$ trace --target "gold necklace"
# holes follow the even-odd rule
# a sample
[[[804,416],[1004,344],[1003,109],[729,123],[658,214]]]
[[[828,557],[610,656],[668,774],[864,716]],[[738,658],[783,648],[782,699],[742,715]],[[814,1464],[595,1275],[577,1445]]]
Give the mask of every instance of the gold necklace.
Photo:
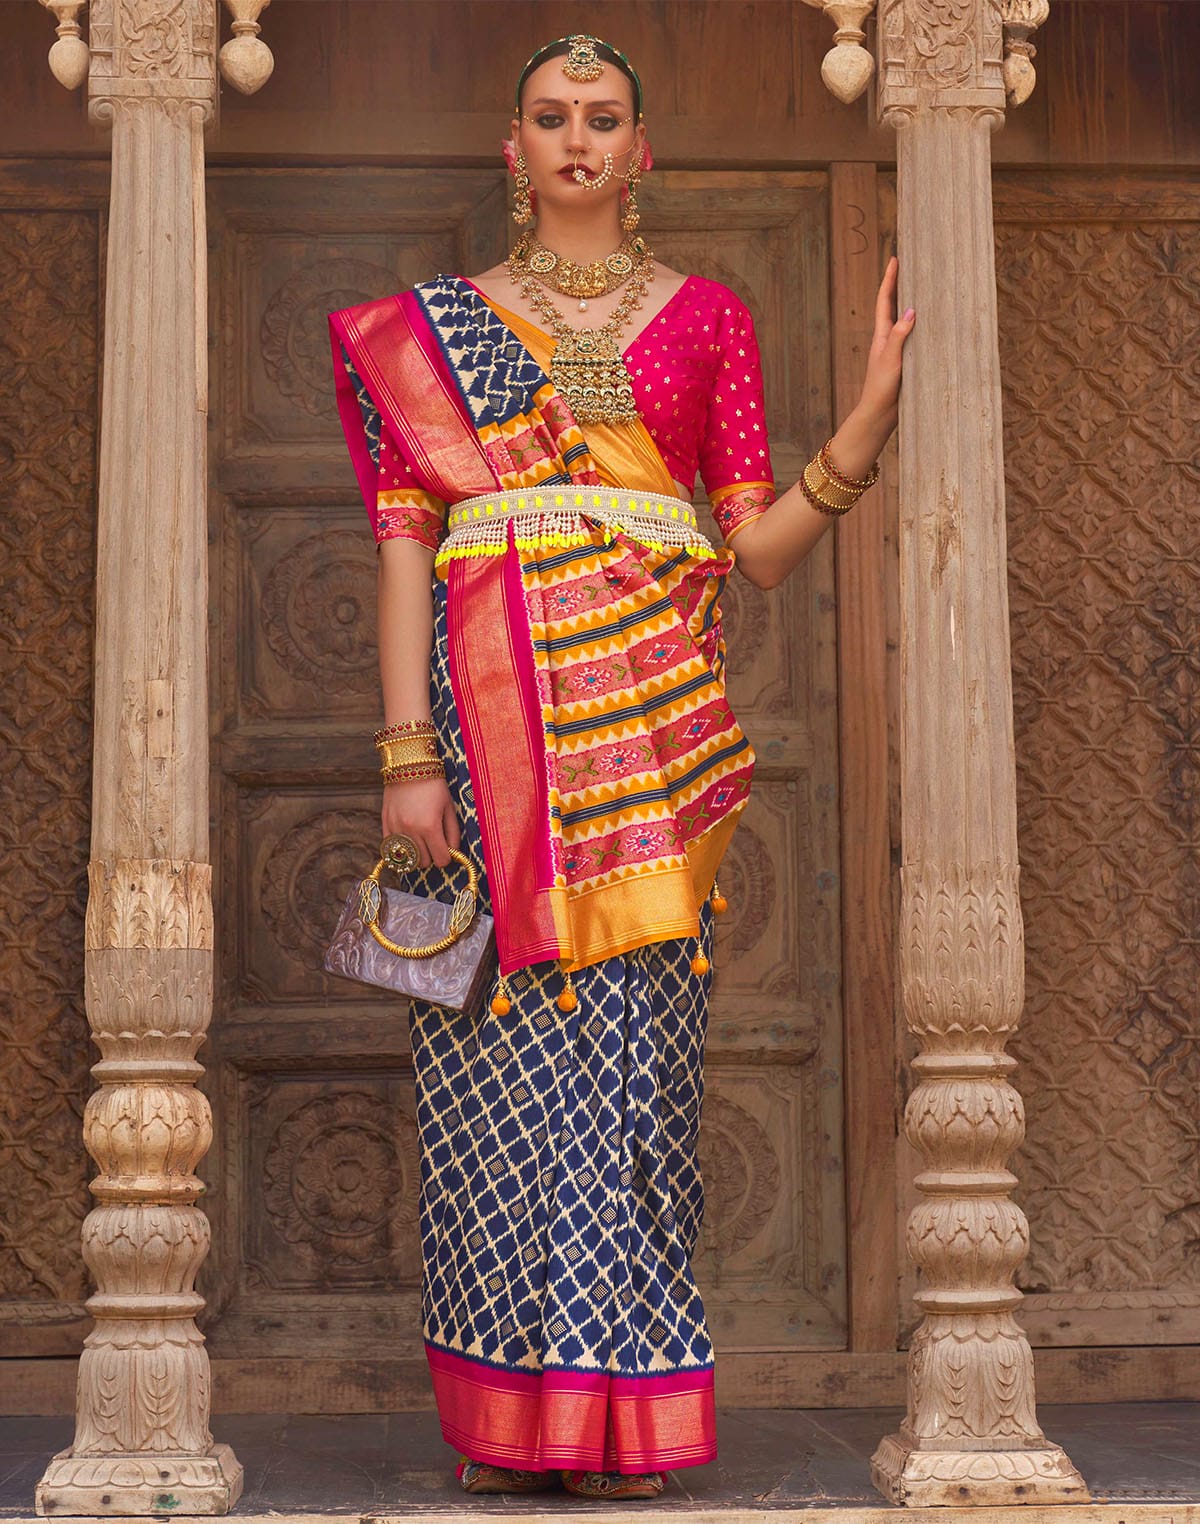
[[[612,292],[630,277],[637,265],[649,254],[644,238],[627,235],[616,250],[603,258],[584,264],[579,264],[555,252],[542,243],[533,231],[525,231],[510,256],[510,267],[532,274],[545,286],[561,295],[577,298],[580,312],[588,310],[588,300]]]
[[[652,253],[647,248],[635,264],[620,302],[608,320],[598,328],[581,330],[570,327],[539,286],[535,275],[520,272],[510,255],[508,266],[511,280],[518,284],[525,299],[550,327],[556,342],[550,369],[550,381],[564,398],[578,423],[630,423],[638,418],[631,380],[619,343],[620,332],[635,310],[639,310],[655,272]]]

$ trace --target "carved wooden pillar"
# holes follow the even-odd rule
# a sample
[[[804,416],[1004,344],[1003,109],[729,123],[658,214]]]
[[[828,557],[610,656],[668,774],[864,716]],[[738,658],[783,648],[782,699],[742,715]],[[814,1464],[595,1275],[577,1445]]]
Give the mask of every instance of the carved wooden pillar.
[[[1023,1008],[1023,937],[1019,899],[999,369],[990,172],[990,135],[1005,113],[1001,0],[881,0],[879,20],[880,114],[897,129],[899,233],[903,306],[915,305],[918,324],[908,351],[901,405],[902,772],[903,848],[900,970],[906,1017],[920,1049],[904,1127],[925,1162],[916,1182],[925,1198],[911,1215],[906,1242],[921,1274],[917,1301],[925,1315],[911,1347],[907,1415],[899,1432],[882,1440],[871,1465],[877,1487],[896,1502],[944,1505],[1063,1501],[1087,1496],[1081,1478],[1061,1448],[1047,1442],[1036,1420],[1031,1349],[1013,1314],[1021,1298],[1012,1278],[1027,1249],[1027,1220],[1008,1195],[1015,1181],[1006,1163],[1023,1136],[1023,1111],[1004,1049]]]
[[[211,1143],[210,1105],[195,1083],[203,1069],[195,1058],[211,1014],[213,941],[208,811],[206,426],[206,298],[203,129],[216,101],[216,0],[93,0],[90,24],[90,114],[112,128],[112,184],[107,262],[99,495],[93,814],[85,972],[88,1017],[101,1055],[84,1120],[84,1141],[100,1172],[90,1185],[96,1202],[83,1227],[84,1256],[98,1288],[86,1306],[96,1319],[80,1361],[75,1442],[53,1459],[36,1492],[41,1514],[226,1513],[241,1491],[242,1469],[230,1448],[211,1439],[208,1356],[194,1318],[204,1304],[193,1283],[209,1247],[209,1220],[195,1203],[203,1187],[194,1171]]]

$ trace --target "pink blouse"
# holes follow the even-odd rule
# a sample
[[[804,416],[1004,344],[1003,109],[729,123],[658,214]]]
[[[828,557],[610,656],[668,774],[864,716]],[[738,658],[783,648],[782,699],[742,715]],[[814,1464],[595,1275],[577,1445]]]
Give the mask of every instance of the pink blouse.
[[[747,523],[763,514],[775,498],[764,406],[761,361],[752,318],[745,305],[726,285],[692,275],[624,351],[639,414],[674,480],[693,489],[698,471],[713,506],[716,523],[726,543]],[[408,536],[436,549],[445,531],[446,503],[420,489],[399,445],[384,425],[380,437],[378,490],[383,499],[372,518],[376,540]]]

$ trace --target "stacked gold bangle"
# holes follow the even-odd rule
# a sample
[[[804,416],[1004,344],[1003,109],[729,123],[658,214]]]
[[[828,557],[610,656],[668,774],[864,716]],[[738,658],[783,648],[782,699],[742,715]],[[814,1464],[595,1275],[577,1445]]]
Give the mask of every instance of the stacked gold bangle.
[[[385,783],[422,778],[444,777],[444,769],[437,749],[436,730],[432,721],[398,721],[375,732],[374,743],[381,756],[381,774]]]
[[[821,512],[835,516],[843,515],[854,505],[865,491],[877,481],[879,473],[878,464],[874,464],[865,480],[847,476],[834,467],[828,455],[830,439],[803,471],[800,484],[804,495],[810,504]]]

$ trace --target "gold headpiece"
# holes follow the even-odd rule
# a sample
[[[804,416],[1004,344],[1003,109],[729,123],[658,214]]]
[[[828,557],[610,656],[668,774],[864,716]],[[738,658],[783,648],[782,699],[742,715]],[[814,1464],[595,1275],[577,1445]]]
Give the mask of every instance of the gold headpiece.
[[[602,39],[586,34],[574,34],[554,40],[538,49],[527,61],[518,79],[514,99],[514,110],[519,116],[521,91],[528,74],[554,49],[566,44],[569,50],[562,66],[565,76],[577,82],[589,82],[601,78],[605,61],[610,61],[629,78],[633,86],[635,118],[640,122],[643,114],[641,80],[626,55]],[[600,55],[599,48],[605,49],[607,58]]]
[[[596,46],[600,39],[584,34],[576,34],[568,37],[569,51],[567,57],[562,66],[564,75],[571,80],[582,83],[599,79],[603,72],[603,63],[597,55]]]

